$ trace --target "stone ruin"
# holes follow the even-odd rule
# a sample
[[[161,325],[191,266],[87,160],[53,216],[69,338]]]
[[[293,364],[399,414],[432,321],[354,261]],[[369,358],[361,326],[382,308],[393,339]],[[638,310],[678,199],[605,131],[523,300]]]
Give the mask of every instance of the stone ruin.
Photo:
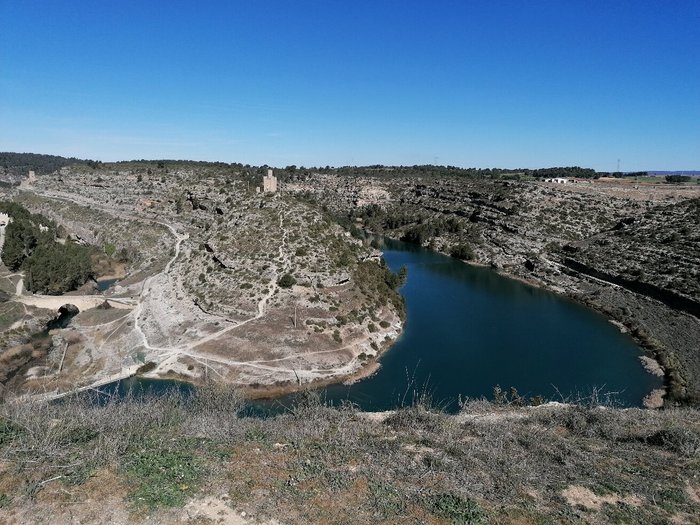
[[[268,172],[266,176],[263,176],[263,193],[274,193],[278,191],[277,182],[277,178],[273,174],[273,170],[268,168]]]

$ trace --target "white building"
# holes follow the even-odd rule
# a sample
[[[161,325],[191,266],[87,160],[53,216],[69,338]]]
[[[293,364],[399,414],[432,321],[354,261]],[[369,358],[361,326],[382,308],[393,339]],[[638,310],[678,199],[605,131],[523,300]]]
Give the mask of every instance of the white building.
[[[548,182],[561,184],[565,184],[570,182],[570,179],[564,178],[548,178],[543,180],[545,181],[543,182]]]

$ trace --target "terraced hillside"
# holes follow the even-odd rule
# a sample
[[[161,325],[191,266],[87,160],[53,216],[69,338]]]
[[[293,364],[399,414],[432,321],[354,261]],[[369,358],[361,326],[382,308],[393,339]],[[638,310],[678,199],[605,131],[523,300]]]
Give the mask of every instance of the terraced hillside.
[[[639,290],[666,301],[680,309],[689,311],[696,316],[700,315],[700,197],[676,203],[663,204],[652,207],[642,214],[629,216],[622,219],[612,228],[570,246],[570,260],[581,263],[592,269],[601,267],[600,261],[606,261],[605,271],[612,279],[616,279],[626,286],[639,286]]]

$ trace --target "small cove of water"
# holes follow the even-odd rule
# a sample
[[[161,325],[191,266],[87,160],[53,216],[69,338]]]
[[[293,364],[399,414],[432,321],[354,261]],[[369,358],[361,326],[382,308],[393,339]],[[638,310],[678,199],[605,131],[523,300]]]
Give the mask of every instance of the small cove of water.
[[[364,410],[376,411],[392,409],[411,402],[416,394],[428,393],[436,403],[451,411],[458,409],[458,398],[492,397],[494,386],[499,385],[505,390],[515,387],[522,396],[542,396],[546,399],[558,400],[589,395],[594,389],[611,394],[616,401],[625,406],[640,406],[645,395],[662,385],[662,380],[646,372],[639,362],[640,350],[629,336],[622,333],[601,315],[561,296],[501,276],[489,268],[474,267],[457,260],[413,245],[386,239],[384,248],[386,263],[394,271],[405,265],[408,269],[408,281],[401,291],[406,299],[407,315],[404,333],[393,347],[382,356],[380,370],[371,377],[349,386],[333,385],[320,390],[322,398],[333,403],[351,401]],[[297,396],[291,395],[276,400],[254,402],[253,406],[265,411],[293,404]],[[123,392],[126,385],[161,389],[170,382],[155,385],[152,380],[139,386],[139,379],[132,379],[116,389]]]
[[[120,280],[121,279],[115,278],[111,278],[113,279],[109,279],[97,280],[96,283],[97,289],[98,291],[103,292],[107,290]]]

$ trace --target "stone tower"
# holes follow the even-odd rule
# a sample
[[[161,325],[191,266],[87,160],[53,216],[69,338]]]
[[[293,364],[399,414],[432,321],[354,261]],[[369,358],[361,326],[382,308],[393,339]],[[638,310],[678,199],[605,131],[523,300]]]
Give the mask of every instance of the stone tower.
[[[273,174],[273,170],[268,168],[268,174],[263,177],[263,192],[268,193],[273,193],[277,192],[277,178]]]

